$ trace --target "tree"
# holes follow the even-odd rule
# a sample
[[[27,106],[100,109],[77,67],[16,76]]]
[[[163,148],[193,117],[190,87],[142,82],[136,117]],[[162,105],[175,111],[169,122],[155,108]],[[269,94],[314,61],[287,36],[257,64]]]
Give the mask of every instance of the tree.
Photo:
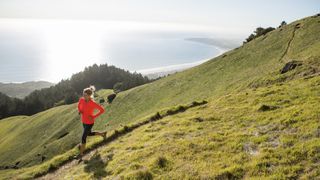
[[[247,39],[246,37],[246,41],[243,42],[244,44],[249,42],[256,38],[261,37],[259,36],[265,35],[269,32],[274,30],[276,28],[271,27],[265,28],[260,27],[256,28],[256,29],[252,35],[251,33]]]
[[[123,89],[123,83],[121,82],[116,83],[113,87],[114,94],[115,92],[116,94],[122,91]]]
[[[279,24],[281,25],[277,28],[280,28],[286,25],[287,25],[286,21],[283,21]]]
[[[67,95],[64,102],[66,103],[64,104],[71,104],[77,101],[78,101],[79,97],[77,93],[75,92],[73,93],[71,93]]]
[[[116,89],[117,92],[125,90],[150,82],[151,82],[148,78],[141,75],[137,73],[132,73],[128,71],[118,68],[114,66],[109,66],[106,64],[99,65],[95,64],[94,65],[87,67],[83,71],[72,75],[70,79],[62,80],[57,84],[53,86],[39,90],[34,91],[24,98],[23,100],[11,98],[3,94],[0,94],[0,119],[14,115],[31,115],[50,108],[62,104],[70,104],[78,101],[78,97],[82,95],[82,90],[92,84],[96,86],[97,90],[102,89]]]

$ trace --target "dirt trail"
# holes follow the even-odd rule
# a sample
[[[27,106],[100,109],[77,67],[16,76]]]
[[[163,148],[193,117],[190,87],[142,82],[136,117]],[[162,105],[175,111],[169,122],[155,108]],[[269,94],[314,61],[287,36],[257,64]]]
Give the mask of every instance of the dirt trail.
[[[79,160],[73,160],[66,164],[60,167],[56,170],[36,179],[45,180],[49,180],[64,179],[64,175],[66,175],[66,173],[70,172],[70,171],[73,167],[78,166],[85,163],[93,157],[94,157],[94,155],[98,153],[101,148],[103,148],[103,146],[100,147],[96,149],[91,151],[83,156],[83,159],[80,163]]]
[[[296,33],[297,29],[299,29],[301,25],[300,23],[299,23],[295,25],[293,29],[292,35],[288,42],[287,46],[284,52],[281,56],[279,60],[281,63],[283,60],[283,59],[287,54],[294,38]]]

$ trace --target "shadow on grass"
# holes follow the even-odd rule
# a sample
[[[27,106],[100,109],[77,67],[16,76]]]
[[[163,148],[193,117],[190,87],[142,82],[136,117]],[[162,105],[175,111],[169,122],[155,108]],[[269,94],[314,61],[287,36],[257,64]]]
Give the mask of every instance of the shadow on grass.
[[[106,167],[111,159],[104,160],[102,159],[100,154],[96,152],[89,160],[85,161],[84,160],[85,165],[84,170],[86,173],[93,173],[94,178],[96,179],[100,179],[104,177],[105,177],[111,173],[109,173],[106,171]]]

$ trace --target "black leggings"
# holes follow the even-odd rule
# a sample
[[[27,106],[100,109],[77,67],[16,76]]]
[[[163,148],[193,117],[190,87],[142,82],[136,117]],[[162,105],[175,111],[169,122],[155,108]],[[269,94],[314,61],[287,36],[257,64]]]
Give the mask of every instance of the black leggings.
[[[85,144],[86,142],[87,135],[88,136],[93,136],[97,133],[91,131],[94,124],[84,124],[83,122],[83,129],[82,140],[82,144]]]

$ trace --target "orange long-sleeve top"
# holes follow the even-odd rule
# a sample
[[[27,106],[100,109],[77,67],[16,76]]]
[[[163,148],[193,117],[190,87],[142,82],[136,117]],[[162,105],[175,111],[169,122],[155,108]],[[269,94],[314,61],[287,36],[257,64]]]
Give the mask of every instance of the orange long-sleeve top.
[[[103,113],[105,112],[104,108],[95,102],[91,99],[89,101],[85,101],[85,100],[82,96],[79,100],[78,105],[78,110],[81,114],[81,118],[83,123],[86,124],[94,124],[94,120]],[[99,112],[95,114],[94,115],[94,111],[96,108]],[[93,120],[90,120],[90,116],[91,118]]]

